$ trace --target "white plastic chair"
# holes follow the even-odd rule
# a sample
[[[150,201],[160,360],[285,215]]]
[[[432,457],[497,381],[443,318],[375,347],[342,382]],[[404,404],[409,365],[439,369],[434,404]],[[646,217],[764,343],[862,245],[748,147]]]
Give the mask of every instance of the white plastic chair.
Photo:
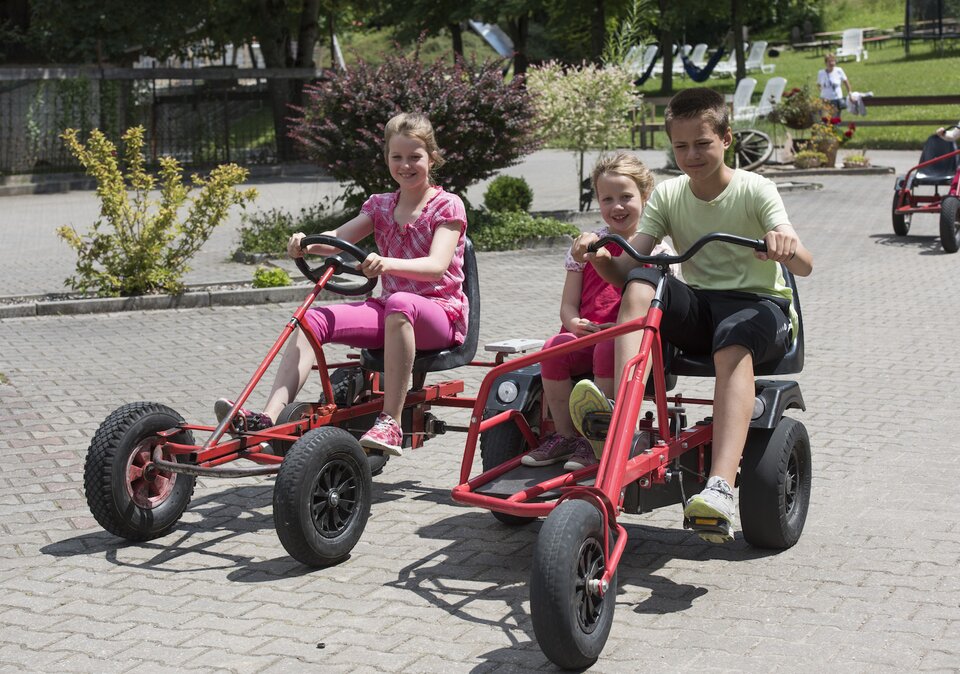
[[[677,75],[684,75],[685,73],[682,57],[685,56],[689,57],[692,50],[692,46],[685,43],[675,55],[672,67],[673,73]]]
[[[746,77],[738,82],[733,99],[733,121],[739,121],[753,119],[753,112],[756,108],[751,103],[753,93],[757,84],[757,79],[750,77]]]
[[[691,62],[694,65],[698,67],[703,67],[707,60],[706,53],[709,46],[705,43],[698,43],[693,48],[688,57]]]
[[[838,60],[845,57],[854,56],[858,63],[861,59],[861,55],[865,61],[868,57],[868,52],[863,46],[863,30],[857,28],[844,30],[842,37],[841,47],[837,49],[835,54]]]
[[[720,77],[735,76],[737,64],[736,57],[736,50],[730,52],[728,59],[718,62],[713,71],[714,74]],[[744,52],[748,51],[747,43],[744,43]]]
[[[751,125],[760,117],[768,115],[781,100],[786,83],[786,79],[782,77],[772,77],[766,83],[760,98],[758,105],[754,106],[748,104],[738,108],[735,100],[734,105],[734,121],[748,121]]]
[[[757,41],[752,44],[746,57],[745,66],[746,72],[759,71],[766,74],[773,73],[775,69],[775,64],[763,64],[768,43],[765,41]]]

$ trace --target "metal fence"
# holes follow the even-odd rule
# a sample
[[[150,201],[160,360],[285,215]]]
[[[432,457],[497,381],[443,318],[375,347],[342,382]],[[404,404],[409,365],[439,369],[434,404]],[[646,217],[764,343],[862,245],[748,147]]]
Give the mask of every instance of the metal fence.
[[[188,69],[0,68],[0,174],[72,171],[80,168],[59,137],[66,127],[79,129],[84,140],[91,129],[98,128],[117,144],[127,127],[142,125],[145,129],[145,149],[148,164],[156,165],[159,156],[173,156],[186,166],[201,167],[230,161],[245,165],[275,163],[278,156],[268,85],[270,78],[312,80],[317,74],[311,69],[280,70],[221,68]]]

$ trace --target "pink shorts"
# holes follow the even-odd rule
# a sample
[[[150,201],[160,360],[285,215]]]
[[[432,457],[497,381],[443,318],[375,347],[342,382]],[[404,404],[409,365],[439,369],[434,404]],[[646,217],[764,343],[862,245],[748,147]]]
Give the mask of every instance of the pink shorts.
[[[414,328],[416,348],[420,350],[435,350],[449,347],[455,343],[454,328],[444,309],[434,301],[412,293],[398,292],[393,294],[385,301],[371,299],[361,302],[330,305],[309,309],[303,319],[308,328],[321,344],[328,343],[343,344],[357,348],[378,349],[383,348],[385,316],[395,313],[400,313],[406,316]]]
[[[557,381],[569,379],[574,376],[592,372],[594,377],[607,378],[612,378],[614,370],[614,339],[609,339],[587,347],[559,356],[545,360],[541,364],[541,374],[544,379]],[[577,338],[572,333],[565,331],[548,339],[543,348],[555,346],[567,343]]]

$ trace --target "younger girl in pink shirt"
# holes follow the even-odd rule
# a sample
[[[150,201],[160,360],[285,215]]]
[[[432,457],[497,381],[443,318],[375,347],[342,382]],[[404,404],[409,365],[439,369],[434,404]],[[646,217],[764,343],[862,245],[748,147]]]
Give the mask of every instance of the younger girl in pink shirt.
[[[597,462],[592,445],[584,438],[576,434],[568,408],[573,376],[592,372],[596,383],[608,397],[613,397],[614,340],[607,340],[543,362],[541,368],[544,400],[553,419],[556,432],[545,437],[537,448],[523,457],[522,464],[530,466],[542,466],[564,461],[566,470],[575,470]],[[617,234],[629,240],[635,233],[643,208],[653,189],[654,183],[653,175],[637,157],[626,152],[600,158],[592,171],[592,182],[605,226],[595,231],[598,236]],[[560,314],[563,330],[545,343],[545,348],[565,343],[616,324],[622,290],[604,281],[589,263],[577,263],[568,251],[565,262],[567,272],[562,295]],[[619,256],[623,250],[614,243],[605,246],[612,256]],[[670,250],[664,246],[653,254]]]

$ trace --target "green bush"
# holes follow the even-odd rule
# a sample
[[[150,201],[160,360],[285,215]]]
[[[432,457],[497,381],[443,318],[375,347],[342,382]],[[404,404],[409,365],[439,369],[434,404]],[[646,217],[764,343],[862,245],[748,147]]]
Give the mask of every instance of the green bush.
[[[92,131],[86,145],[80,142],[78,130],[68,128],[61,136],[72,153],[97,181],[97,195],[101,201],[100,217],[83,237],[71,226],[60,227],[56,233],[78,253],[77,274],[65,280],[69,287],[82,292],[92,291],[101,297],[183,292],[182,276],[189,270],[187,263],[226,217],[231,206],[244,206],[257,195],[254,189],[239,191],[233,188],[246,179],[248,172],[233,163],[216,167],[206,179],[193,174],[191,187],[182,183],[182,168],[174,157],[161,157],[158,178],[146,173],[143,152],[144,127],[134,127],[125,131],[123,157],[118,159],[116,146],[98,130]],[[194,187],[200,192],[191,198],[185,218],[180,213]],[[158,188],[159,200],[150,196],[150,192]],[[100,228],[104,223],[110,227],[105,231]]]
[[[548,217],[535,217],[526,212],[519,211],[507,212],[473,211],[468,216],[469,227],[468,233],[478,251],[500,251],[521,248],[526,243],[540,239],[567,235],[573,237],[581,232],[576,226]]]
[[[288,286],[292,284],[291,278],[284,268],[276,267],[272,267],[258,266],[253,275],[253,287],[258,288],[283,287]]]
[[[242,225],[239,231],[239,251],[249,253],[262,253],[274,257],[285,257],[288,239],[294,232],[303,232],[308,235],[321,233],[335,229],[355,216],[359,211],[359,207],[335,208],[341,198],[331,199],[325,197],[321,202],[313,206],[302,208],[297,216],[282,209],[271,209],[244,216]],[[369,251],[376,249],[372,234],[356,244],[362,249]]]
[[[531,97],[520,78],[505,82],[499,61],[478,62],[458,59],[453,66],[441,61],[426,64],[417,57],[390,56],[376,66],[361,61],[347,71],[336,71],[324,80],[305,88],[303,108],[297,108],[291,134],[308,156],[341,182],[348,182],[365,195],[395,190],[383,153],[383,128],[390,118],[401,111],[420,112],[429,116],[446,163],[437,169],[438,183],[455,194],[465,193],[467,186],[492,175],[538,148]]]
[[[502,175],[491,181],[484,195],[484,205],[490,211],[528,211],[532,202],[533,194],[532,190],[524,178]]]

